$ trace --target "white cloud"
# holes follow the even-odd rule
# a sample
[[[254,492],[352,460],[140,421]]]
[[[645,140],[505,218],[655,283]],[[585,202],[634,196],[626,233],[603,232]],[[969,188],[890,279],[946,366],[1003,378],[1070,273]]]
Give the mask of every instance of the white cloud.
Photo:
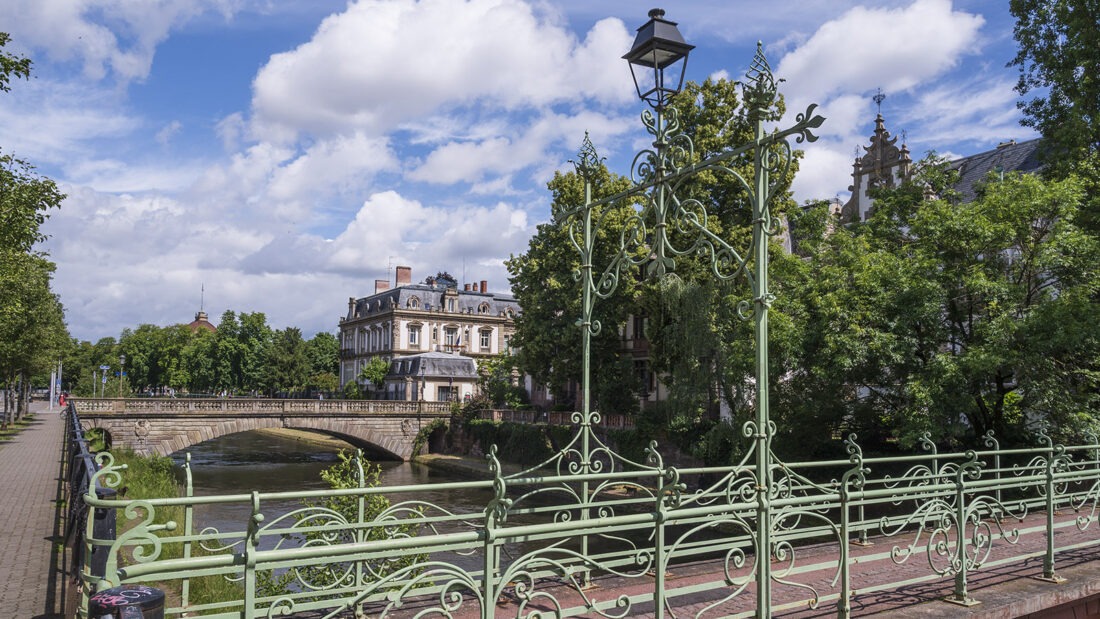
[[[620,20],[608,19],[597,22],[580,43],[556,16],[539,12],[521,0],[431,0],[387,2],[360,0],[340,14],[326,18],[310,41],[289,52],[274,55],[254,80],[255,135],[284,140],[299,131],[321,134],[351,127],[376,135],[448,107],[479,101],[506,109],[582,99],[621,103],[630,100],[630,79],[622,70],[620,56],[631,40]]]
[[[178,120],[173,120],[157,132],[155,136],[155,141],[163,146],[167,146],[173,137],[182,130],[183,126]]]
[[[89,141],[122,137],[136,130],[141,123],[123,111],[117,94],[76,84],[43,79],[35,79],[22,84],[0,98],[0,126],[4,127],[3,147],[40,163],[67,164],[81,157],[92,156]]]
[[[908,89],[942,73],[956,65],[963,54],[975,52],[978,30],[985,21],[981,16],[953,10],[951,0],[916,0],[906,7],[894,9],[853,8],[838,18],[825,23],[802,45],[784,57],[778,66],[777,75],[788,80],[790,95],[822,97],[838,93],[864,92],[879,87],[889,92]]]
[[[148,76],[156,46],[166,39],[172,29],[205,12],[216,11],[228,19],[234,11],[233,0],[161,0],[149,1],[115,0],[7,0],[0,4],[0,21],[14,33],[20,46],[44,50],[49,59],[56,62],[76,61],[82,65],[84,75],[93,80],[103,79],[109,73],[121,82],[143,79]]]
[[[835,19],[827,21],[808,37],[789,37],[786,44],[805,39],[781,59],[775,73],[786,81],[781,88],[788,102],[787,124],[813,100],[821,104],[819,112],[828,119],[818,132],[822,139],[808,147],[793,188],[797,200],[832,198],[838,193],[844,196],[849,185],[854,148],[867,144],[873,129],[873,113],[869,93],[881,87],[888,96],[887,102],[904,101],[907,105],[891,108],[905,111],[887,115],[887,129],[896,135],[904,128],[909,128],[909,138],[924,142],[984,131],[975,129],[973,125],[989,125],[988,120],[979,120],[983,112],[962,114],[958,110],[976,107],[969,101],[988,88],[1000,92],[995,85],[976,85],[971,75],[965,82],[954,82],[952,72],[966,58],[981,52],[983,16],[953,9],[951,0],[914,0],[901,6],[853,7]],[[1010,103],[994,96],[983,109],[985,114],[999,113],[998,125],[1015,116]]]
[[[920,92],[907,116],[922,124],[920,141],[931,145],[964,141],[988,144],[1014,138],[1029,139],[1035,136],[1033,131],[1019,125],[1019,113],[1014,104],[1019,99],[1014,90],[1015,82],[1002,78],[973,79],[962,82],[938,85]]]
[[[481,181],[490,175],[502,174],[508,175],[533,166],[537,169],[532,174],[538,179],[548,179],[561,162],[553,159],[555,153],[577,149],[586,133],[604,151],[614,147],[622,137],[634,129],[632,118],[614,117],[591,111],[584,111],[569,116],[550,113],[529,120],[525,128],[500,133],[478,141],[452,141],[435,149],[406,176],[412,180],[432,183],[451,184],[464,181],[484,185]]]
[[[338,191],[363,187],[366,181],[376,172],[397,169],[398,163],[385,138],[369,138],[360,132],[322,140],[312,145],[300,156],[275,171],[268,192],[276,200],[305,199]]]

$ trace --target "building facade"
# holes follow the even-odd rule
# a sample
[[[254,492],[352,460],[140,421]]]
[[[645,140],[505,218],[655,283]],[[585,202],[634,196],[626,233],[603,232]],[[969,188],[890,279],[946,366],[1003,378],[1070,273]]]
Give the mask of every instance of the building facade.
[[[903,142],[899,148],[897,144],[898,138],[892,135],[886,130],[883,117],[880,112],[875,119],[875,129],[868,146],[863,146],[864,154],[855,158],[852,175],[851,196],[840,212],[841,222],[866,221],[874,203],[868,192],[878,188],[895,187],[910,179],[912,172],[912,162],[907,145]]]
[[[392,361],[391,370],[385,381],[384,390],[386,400],[467,401],[476,394],[479,375],[476,360],[467,356],[441,352],[428,352],[397,358]]]
[[[398,266],[393,285],[387,280],[375,280],[375,293],[364,298],[349,298],[347,314],[339,321],[341,351],[340,386],[357,380],[361,368],[376,357],[391,363],[391,376],[396,368],[392,361],[425,353],[445,353],[464,356],[476,361],[508,352],[519,307],[512,295],[489,292],[487,280],[462,285],[445,273],[427,278],[420,283],[412,283],[412,267]],[[403,398],[420,399],[422,392],[393,388],[392,393]],[[447,390],[433,390],[436,400],[440,393],[449,393],[448,400],[455,396]],[[386,395],[391,393],[390,382],[387,378]]]

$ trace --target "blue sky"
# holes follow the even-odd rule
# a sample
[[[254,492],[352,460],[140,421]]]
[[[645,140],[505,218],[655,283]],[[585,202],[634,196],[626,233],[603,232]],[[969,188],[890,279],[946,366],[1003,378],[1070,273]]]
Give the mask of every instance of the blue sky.
[[[621,59],[650,7],[633,1],[547,0],[8,0],[0,5],[0,29],[13,36],[7,49],[32,57],[35,77],[0,97],[0,148],[36,163],[40,172],[57,180],[69,197],[44,227],[51,238],[44,247],[59,265],[55,280],[73,336],[92,341],[142,323],[164,325],[191,321],[205,287],[205,308],[215,321],[224,309],[265,312],[273,327],[300,326],[306,336],[335,329],[349,297],[367,296],[394,265],[412,265],[415,280],[444,269],[466,281],[488,280],[493,291],[508,289],[503,260],[524,250],[537,225],[549,217],[548,179],[574,155],[587,130],[613,170],[625,173],[632,154],[646,142],[628,69]],[[956,157],[986,150],[1005,140],[1035,137],[1017,123],[1015,69],[1005,68],[1015,51],[1007,3],[970,0],[812,0],[772,3],[737,0],[702,0],[662,5],[695,49],[688,64],[689,79],[742,76],[762,40],[792,114],[817,101],[827,121],[807,153],[794,189],[797,200],[846,196],[854,152],[872,134],[877,87],[888,95],[881,108],[891,132],[904,133],[915,157],[931,150]]]

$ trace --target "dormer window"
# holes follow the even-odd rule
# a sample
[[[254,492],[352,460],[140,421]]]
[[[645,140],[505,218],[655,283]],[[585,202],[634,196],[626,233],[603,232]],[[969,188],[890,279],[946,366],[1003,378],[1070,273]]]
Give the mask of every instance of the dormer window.
[[[447,311],[450,312],[455,312],[456,304],[456,299],[452,298],[448,298],[446,303]]]
[[[420,301],[418,297],[414,296],[408,299],[407,304],[408,309],[419,309],[420,305]]]

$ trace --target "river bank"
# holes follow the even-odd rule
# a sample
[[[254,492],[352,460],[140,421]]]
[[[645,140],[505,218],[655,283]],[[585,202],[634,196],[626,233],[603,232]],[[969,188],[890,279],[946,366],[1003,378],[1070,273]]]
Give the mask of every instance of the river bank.
[[[420,455],[413,458],[413,462],[436,470],[471,479],[488,479],[492,477],[486,459],[475,457],[432,453]],[[317,447],[334,450],[348,449],[352,447],[345,441],[312,431],[287,428],[267,428],[253,431],[259,434],[293,441],[306,446]],[[503,463],[502,467],[506,475],[522,471],[524,467],[514,464]]]
[[[348,449],[352,447],[350,444],[343,440],[320,433],[306,430],[301,430],[289,428],[267,428],[253,431],[260,434],[288,439],[308,445],[336,450]]]

